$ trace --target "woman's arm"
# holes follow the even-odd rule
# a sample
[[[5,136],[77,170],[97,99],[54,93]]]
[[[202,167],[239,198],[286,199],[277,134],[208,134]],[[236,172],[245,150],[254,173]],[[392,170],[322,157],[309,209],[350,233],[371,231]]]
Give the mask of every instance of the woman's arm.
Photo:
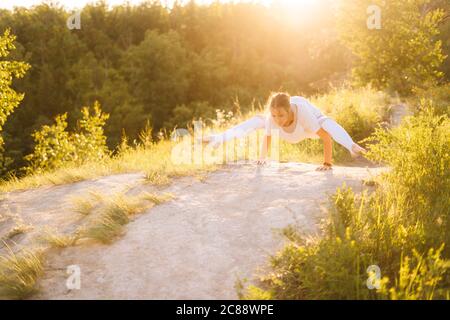
[[[322,128],[320,128],[316,133],[322,140],[323,141],[324,155],[324,163],[332,164],[332,139],[328,132],[326,131]],[[324,165],[318,168],[319,171],[332,169],[331,168],[331,166]]]
[[[262,164],[266,158],[268,154],[268,150],[270,150],[271,144],[271,136],[264,135],[263,140],[261,146],[260,154],[258,162],[258,164]]]

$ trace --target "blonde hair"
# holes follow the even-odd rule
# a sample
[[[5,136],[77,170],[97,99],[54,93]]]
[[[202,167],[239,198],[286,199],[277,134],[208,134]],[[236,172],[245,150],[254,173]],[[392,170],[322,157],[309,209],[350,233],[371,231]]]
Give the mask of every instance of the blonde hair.
[[[288,93],[284,92],[272,92],[269,97],[266,103],[265,110],[266,113],[270,114],[270,110],[274,108],[281,108],[288,112],[290,112],[289,111],[291,107],[290,100],[290,96]]]

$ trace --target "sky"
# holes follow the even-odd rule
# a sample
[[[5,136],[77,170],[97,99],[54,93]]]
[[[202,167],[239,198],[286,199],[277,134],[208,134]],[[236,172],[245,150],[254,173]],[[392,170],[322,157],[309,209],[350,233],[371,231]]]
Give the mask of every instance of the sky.
[[[15,6],[19,6],[30,7],[37,4],[44,2],[44,1],[49,2],[51,1],[59,3],[68,9],[81,8],[86,4],[96,2],[96,0],[0,0],[0,8],[12,9]],[[112,6],[122,4],[127,1],[125,0],[106,0],[106,2]],[[255,0],[246,2],[260,2],[264,4],[267,4],[271,2],[270,0]],[[213,2],[213,0],[196,0],[197,3],[206,3]],[[132,4],[137,4],[145,0],[128,0]],[[161,0],[169,6],[175,1],[173,0]],[[237,0],[219,0],[225,2],[240,2]],[[188,0],[183,0],[180,2],[188,2]]]

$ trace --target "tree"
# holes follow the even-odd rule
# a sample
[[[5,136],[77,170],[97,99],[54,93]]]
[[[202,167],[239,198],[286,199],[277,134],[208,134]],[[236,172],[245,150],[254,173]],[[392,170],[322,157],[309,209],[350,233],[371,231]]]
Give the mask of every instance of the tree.
[[[137,46],[132,46],[127,52],[124,57],[123,66],[123,72],[131,90],[133,96],[137,97],[138,104],[143,105],[146,112],[150,114],[154,124],[155,130],[159,130],[164,120],[169,117],[172,109],[177,105],[185,101],[189,85],[189,75],[191,68],[189,52],[185,47],[179,34],[175,31],[170,31],[166,33],[160,33],[154,30],[147,32],[144,40]]]
[[[439,8],[431,9],[427,7],[431,0],[392,0],[388,1],[378,0],[346,0],[340,2],[338,13],[338,24],[341,37],[345,44],[350,48],[357,58],[353,71],[354,80],[356,84],[365,85],[369,83],[380,89],[386,88],[404,95],[410,94],[415,87],[433,87],[444,74],[439,69],[445,58],[442,52],[442,42],[435,37],[440,33],[438,27],[444,16],[444,10]],[[378,7],[381,14],[381,28],[369,28],[367,22],[371,15],[375,15]]]
[[[0,61],[0,133],[8,117],[20,103],[24,99],[24,94],[17,93],[16,91],[11,88],[13,78],[20,78],[24,76],[26,72],[30,67],[27,63],[16,61]],[[10,51],[15,49],[14,42],[16,38],[15,36],[10,34],[10,29],[7,29],[1,37],[0,35],[0,58],[8,57]],[[0,135],[0,173],[4,172],[12,161],[9,157],[4,157],[3,137]]]

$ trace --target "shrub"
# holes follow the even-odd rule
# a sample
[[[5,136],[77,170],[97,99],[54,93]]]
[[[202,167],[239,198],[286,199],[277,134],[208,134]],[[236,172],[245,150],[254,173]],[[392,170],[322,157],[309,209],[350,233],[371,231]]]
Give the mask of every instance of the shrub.
[[[415,249],[413,252],[413,258],[407,257],[402,258],[401,264],[398,276],[393,287],[388,290],[382,290],[386,297],[395,300],[413,300],[422,299],[430,300],[436,297],[448,297],[448,288],[437,288],[443,277],[450,267],[450,261],[441,259],[442,247],[437,250],[430,249],[426,255],[420,255]]]
[[[33,154],[28,155],[24,158],[29,162],[29,166],[25,170],[29,173],[38,173],[62,167],[67,164],[71,164],[80,165],[89,161],[96,161],[101,160],[109,154],[106,144],[106,138],[104,135],[103,127],[109,115],[102,113],[99,103],[95,102],[92,115],[88,107],[82,108],[82,118],[78,125],[78,130],[75,132],[67,132],[67,114],[58,115],[55,119],[55,124],[43,126],[41,130],[34,133],[35,146]]]
[[[420,106],[424,104],[424,100],[425,101],[432,105],[436,113],[440,115],[447,114],[445,115],[450,116],[450,83],[439,86],[435,86],[427,90],[421,89],[415,89],[415,97],[411,100],[412,104],[418,106],[416,112],[420,112]]]
[[[434,247],[439,247],[442,242],[450,243],[450,215],[449,211],[450,205],[450,119],[445,115],[437,116],[430,106],[424,105],[418,116],[405,118],[403,125],[390,131],[379,129],[368,141],[377,141],[378,143],[371,145],[368,157],[375,161],[387,163],[392,169],[390,173],[385,176],[386,182],[385,194],[393,194],[397,195],[392,200],[402,212],[408,213],[408,219],[410,223],[419,223],[424,226],[427,237],[433,239]],[[435,230],[437,225],[442,227],[438,235],[430,231]]]

